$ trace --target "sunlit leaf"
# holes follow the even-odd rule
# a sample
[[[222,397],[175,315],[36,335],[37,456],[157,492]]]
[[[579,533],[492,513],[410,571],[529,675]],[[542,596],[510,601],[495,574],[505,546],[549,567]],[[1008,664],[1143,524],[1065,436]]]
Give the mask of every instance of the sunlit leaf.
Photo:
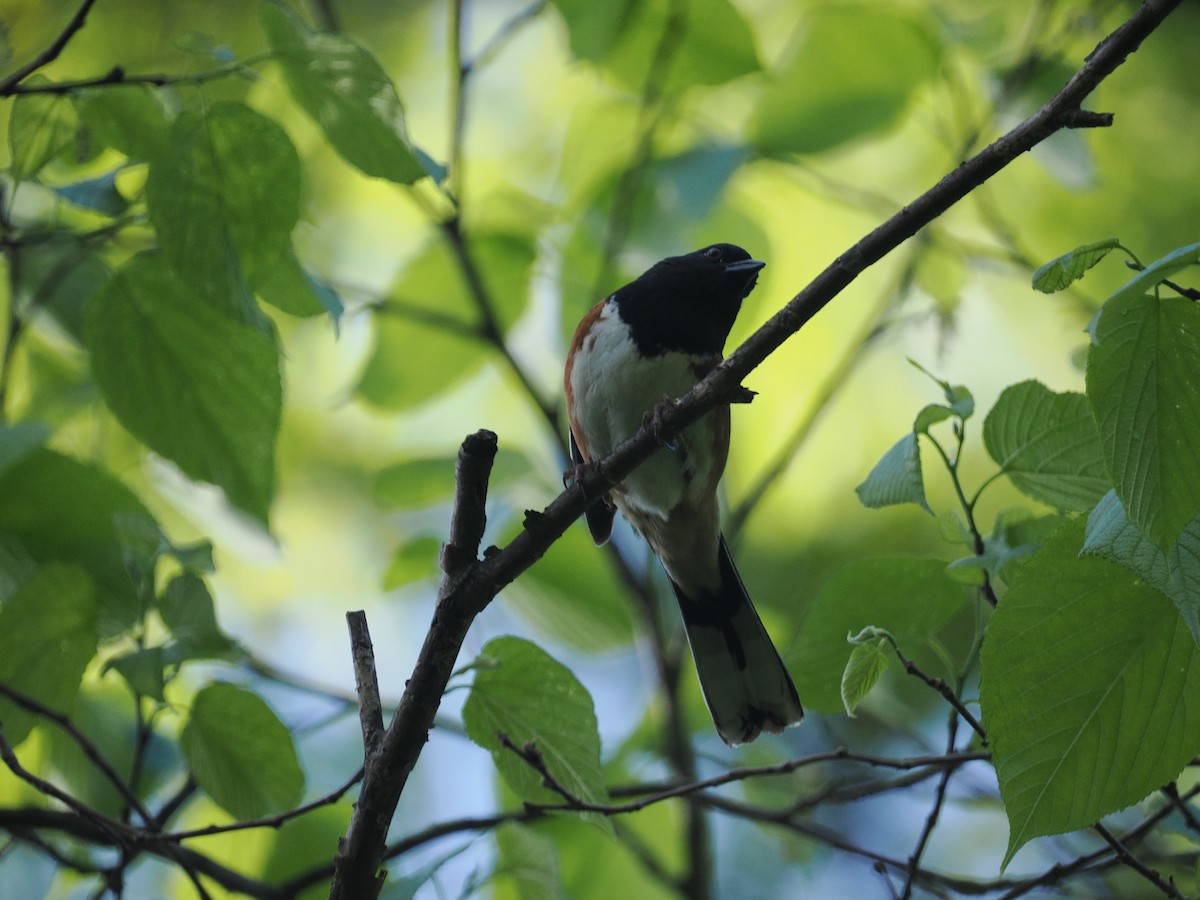
[[[1076,393],[1054,393],[1037,381],[1025,381],[1008,387],[1001,394],[984,422],[983,439],[989,453],[1017,488],[1029,496],[1060,509],[1078,512],[1089,510],[1110,487],[1096,426],[1085,395]]]
[[[328,140],[345,160],[369,175],[408,185],[424,176],[426,171],[408,143],[401,101],[384,69],[370,53],[344,34],[311,31],[294,11],[276,3],[267,3],[262,10],[263,24],[291,95],[323,130]]]
[[[1163,550],[1170,548],[1186,524],[1200,513],[1200,391],[1200,305],[1179,296],[1165,296],[1160,299],[1123,289],[1105,304],[1097,329],[1097,341],[1089,354],[1086,379],[1088,399],[1097,422],[1105,459],[1117,492],[1131,520]]]
[[[60,712],[69,712],[80,685],[84,670],[97,652],[97,608],[94,585],[86,572],[76,565],[52,564],[42,568],[26,581],[0,609],[0,682]],[[21,743],[41,718],[4,698],[0,698],[0,718],[6,740],[13,746]]]
[[[981,695],[984,717],[1010,827],[1007,860],[1032,837],[1075,830],[1132,804],[1173,779],[1200,750],[1200,653],[1179,615],[1161,595],[1132,574],[1099,558],[1077,558],[1085,525],[1078,519],[1046,543],[1023,569],[992,617],[982,652]]]
[[[260,697],[230,684],[216,683],[204,688],[193,698],[187,722],[180,736],[180,746],[199,787],[216,803],[238,819],[251,819],[283,811],[296,806],[302,795],[305,782],[289,730]]]
[[[280,420],[282,399],[277,350],[270,339],[255,329],[239,324],[206,304],[155,255],[142,255],[131,261],[87,307],[86,332],[93,372],[111,410],[127,429],[158,453],[175,462],[187,475],[222,487],[230,502],[265,522],[274,488],[274,447]]]
[[[765,154],[820,152],[893,126],[907,107],[914,92],[938,71],[940,51],[935,32],[921,19],[905,11],[876,4],[815,5],[801,23],[787,58],[754,112],[751,127],[752,143]]]

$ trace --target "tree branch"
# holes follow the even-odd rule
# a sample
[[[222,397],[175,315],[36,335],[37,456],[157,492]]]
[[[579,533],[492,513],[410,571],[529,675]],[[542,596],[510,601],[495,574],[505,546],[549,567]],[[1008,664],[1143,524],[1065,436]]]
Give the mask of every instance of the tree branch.
[[[456,473],[456,492],[448,541],[440,556],[445,575],[440,588],[434,618],[395,714],[378,750],[367,755],[362,789],[345,839],[340,842],[330,894],[331,900],[366,900],[377,896],[385,878],[377,872],[385,852],[387,832],[403,789],[426,740],[470,624],[491,598],[477,603],[473,594],[461,591],[460,585],[478,567],[477,556],[486,523],[485,505],[488,479],[497,449],[496,434],[482,430],[465,438],[459,452]]]
[[[355,676],[356,692],[359,699],[359,712],[365,759],[377,749],[384,732],[383,715],[373,649],[365,614],[362,610],[346,613],[347,624],[350,634],[352,659]]]
[[[117,791],[128,806],[140,816],[144,824],[149,827],[155,822],[155,818],[144,806],[125,780],[121,778],[96,745],[67,716],[12,688],[0,681],[0,694],[22,708],[51,722],[68,734],[87,758]]]
[[[659,407],[657,435],[645,427],[588,470],[538,515],[528,517],[525,529],[504,548],[471,563],[457,549],[449,555],[452,563],[464,563],[443,580],[434,620],[382,748],[368,764],[359,803],[339,852],[331,898],[375,898],[383,882],[375,876],[384,853],[386,833],[404,784],[424,742],[471,620],[507,585],[539,559],[572,522],[667,440],[720,404],[737,397],[742,380],[864,271],[1027,151],[1057,131],[1079,124],[1080,103],[1156,28],[1181,0],[1147,0],[1128,20],[1099,44],[1072,78],[1041,109],[967,161],[842,254],[711,373],[678,401]],[[460,455],[460,471],[468,450],[466,442]]]

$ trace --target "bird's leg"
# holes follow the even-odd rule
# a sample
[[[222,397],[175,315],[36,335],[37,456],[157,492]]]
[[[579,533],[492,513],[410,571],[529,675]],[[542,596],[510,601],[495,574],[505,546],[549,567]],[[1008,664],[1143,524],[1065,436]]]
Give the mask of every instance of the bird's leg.
[[[680,450],[680,444],[676,441],[663,441],[660,436],[663,424],[663,416],[665,411],[674,407],[677,403],[676,399],[664,394],[661,403],[644,413],[642,421],[643,428],[648,428],[661,445],[672,451]]]

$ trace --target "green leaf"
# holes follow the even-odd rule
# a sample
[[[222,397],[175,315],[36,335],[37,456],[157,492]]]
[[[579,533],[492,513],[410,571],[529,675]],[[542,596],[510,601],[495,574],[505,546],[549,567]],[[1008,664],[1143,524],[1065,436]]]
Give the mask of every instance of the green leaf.
[[[1005,862],[1032,837],[1075,830],[1136,802],[1174,778],[1200,749],[1200,654],[1176,611],[1154,590],[1126,571],[1098,558],[1077,558],[1085,525],[1079,520],[1063,528],[1030,560],[993,615],[982,650],[981,703],[1011,832]]]
[[[105,87],[84,91],[75,100],[81,119],[91,131],[94,140],[101,145],[114,147],[133,160],[148,161],[167,155],[171,152],[170,124],[167,112],[160,97],[161,92],[146,85],[126,85],[116,89]]]
[[[190,477],[216,484],[224,490],[230,502],[266,523],[274,485],[274,449],[280,421],[282,399],[277,350],[268,337],[217,312],[168,270],[161,257],[147,253],[133,258],[87,306],[85,329],[94,375],[111,410],[126,428],[156,452],[175,462]]]
[[[256,322],[260,316],[249,288],[267,282],[290,253],[290,235],[298,219],[301,171],[299,158],[289,137],[276,122],[240,103],[226,102],[211,105],[202,116],[182,114],[171,129],[172,153],[152,160],[145,188],[149,214],[156,227],[162,251],[181,280],[187,283],[195,294],[237,318]]]
[[[283,256],[276,263],[270,275],[259,285],[258,290],[261,299],[288,314],[299,317],[310,317],[327,313],[336,325],[340,320],[344,307],[340,298],[328,285],[318,280],[301,266],[293,249],[289,247]]]
[[[425,170],[408,142],[401,100],[383,68],[369,52],[343,34],[316,32],[308,28],[295,12],[275,2],[263,6],[262,23],[293,98],[323,130],[328,141],[345,160],[369,176],[382,177],[401,184],[412,184],[425,175]]]
[[[82,341],[82,310],[86,300],[108,281],[111,273],[97,252],[77,236],[65,231],[58,231],[46,240],[24,247],[21,252],[17,275],[24,308],[48,311],[73,339]],[[52,402],[58,391],[46,390],[46,402]]]
[[[631,17],[635,16],[640,4],[635,0],[618,0],[605,4],[598,4],[584,0],[555,0],[554,4],[567,24],[569,43],[572,54],[578,58],[599,61],[612,49],[629,26]]]
[[[148,514],[138,499],[112,475],[46,449],[34,450],[0,475],[0,532],[17,539],[32,558],[42,563],[78,563],[93,577],[100,609],[97,629],[104,638],[121,633],[137,620],[140,608],[123,562],[122,547],[114,520],[122,513]]]
[[[900,439],[879,461],[865,479],[855,489],[861,503],[868,508],[874,509],[913,502],[933,515],[925,497],[917,434],[910,432]]]
[[[1157,260],[1136,274],[1105,303],[1106,307],[1117,301],[1133,301],[1153,290],[1165,279],[1169,278],[1186,268],[1200,264],[1200,243],[1194,243],[1180,248]]]
[[[983,439],[989,453],[1018,489],[1030,497],[1063,510],[1082,512],[1094,506],[1111,485],[1105,467],[1100,441],[1087,399],[1082,393],[1054,393],[1039,382],[1030,380],[1009,386],[1001,394],[984,422]]]
[[[0,421],[0,475],[45,443],[52,430],[44,423],[30,420],[8,424]]]
[[[1196,642],[1200,646],[1200,556],[1196,553],[1200,545],[1200,516],[1189,524],[1166,555],[1130,522],[1123,506],[1114,491],[1109,491],[1089,515],[1081,555],[1098,556],[1132,571],[1152,587],[1170,599],[1178,609]]]
[[[256,818],[294,808],[302,797],[305,781],[289,731],[262,699],[250,692],[230,684],[216,683],[204,688],[193,699],[189,717],[180,737],[180,747],[198,785],[217,804],[239,820]]]
[[[1200,647],[1200,517],[1196,518],[1183,531],[1168,558],[1170,570],[1170,586],[1169,595],[1178,608],[1196,643]]]
[[[158,603],[158,611],[164,623],[178,642],[170,649],[169,661],[178,662],[185,659],[223,657],[235,648],[235,644],[221,631],[217,621],[212,597],[203,579],[191,573],[185,572],[170,580]]]
[[[73,144],[78,124],[75,109],[69,98],[63,94],[31,93],[17,95],[14,99],[8,128],[11,159],[10,174],[14,182],[27,179],[35,175],[49,162]],[[51,83],[41,75],[33,75],[23,83],[30,85],[43,85]]]
[[[586,689],[567,668],[532,643],[515,637],[498,637],[486,644],[480,656],[490,661],[490,667],[477,669],[470,694],[463,708],[463,721],[470,739],[490,752],[503,779],[521,798],[533,802],[560,802],[562,797],[542,785],[542,776],[511,750],[504,747],[497,736],[502,733],[519,748],[532,741],[543,760],[547,771],[572,795],[587,802],[606,803],[607,795],[600,764],[600,742],[592,700]]]
[[[909,645],[921,643],[952,616],[963,602],[963,589],[944,574],[945,565],[941,560],[904,557],[883,557],[860,560],[839,570],[822,587],[799,628],[798,637],[786,657],[805,705],[822,712],[835,713],[843,710],[841,682],[853,649],[846,641],[847,634],[857,634],[870,625],[889,632],[909,653]]]
[[[112,658],[105,663],[103,671],[115,670],[121,675],[135,694],[152,698],[160,702],[165,702],[164,692],[165,680],[164,669],[167,663],[162,647],[156,646],[136,649]]]
[[[485,345],[478,336],[480,316],[459,262],[444,240],[432,243],[407,267],[388,295],[404,308],[383,306],[377,320],[376,343],[358,386],[359,393],[372,404],[390,410],[400,410],[424,403],[446,392],[477,371],[485,360]],[[505,331],[520,317],[527,305],[535,253],[528,238],[504,234],[487,234],[469,238],[469,251],[493,304],[498,327]]]
[[[1081,246],[1041,266],[1032,274],[1032,288],[1045,293],[1061,291],[1080,278],[1113,250],[1121,245],[1118,238],[1110,238],[1101,241]]]
[[[97,608],[94,583],[82,568],[67,564],[52,564],[43,567],[30,577],[0,609],[0,681],[59,712],[70,712],[85,670],[97,651]],[[0,718],[7,741],[15,747],[25,739],[40,718],[0,697]]]
[[[919,363],[913,359],[908,358],[909,364],[925,375],[941,388],[950,413],[964,421],[972,417],[975,407],[974,399],[970,390],[964,385],[954,385],[944,380],[939,378]],[[934,415],[930,410],[940,409],[936,406],[925,407],[918,415],[916,423],[921,423],[923,416],[927,418]],[[939,421],[947,416],[942,415],[934,421]],[[913,429],[923,431],[928,429]]]
[[[1060,514],[1033,516],[1028,509],[1004,510],[998,514],[991,534],[986,537],[985,542],[988,568],[994,577],[1010,584],[1016,572],[1042,544],[1047,539],[1070,519]]]
[[[855,710],[881,677],[890,662],[889,649],[887,639],[882,637],[865,643],[860,643],[853,647],[842,676],[841,685],[841,699],[847,715],[853,717]]]
[[[784,63],[763,96],[750,125],[751,140],[757,149],[768,155],[821,152],[890,127],[900,119],[917,89],[938,72],[941,51],[934,30],[922,19],[899,9],[864,3],[813,7],[801,24]]]
[[[1184,298],[1171,296],[1160,299],[1122,290],[1106,303],[1097,326],[1097,341],[1089,354],[1086,377],[1088,399],[1098,425],[1105,459],[1116,490],[1132,521],[1162,549],[1169,549],[1187,523],[1200,512],[1200,420],[1200,305]]]
[[[949,418],[956,417],[957,413],[949,407],[941,404],[929,404],[921,409],[914,420],[913,429],[913,434],[928,434],[931,427]]]

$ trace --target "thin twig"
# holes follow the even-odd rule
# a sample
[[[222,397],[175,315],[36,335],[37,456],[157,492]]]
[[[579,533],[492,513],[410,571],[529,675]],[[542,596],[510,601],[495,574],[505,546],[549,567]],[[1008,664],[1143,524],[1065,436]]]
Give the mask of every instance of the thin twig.
[[[1180,813],[1189,829],[1200,834],[1200,819],[1191,805],[1183,800],[1179,793],[1176,782],[1172,782],[1162,788],[1162,792]]]
[[[1113,850],[1118,858],[1123,864],[1132,869],[1152,884],[1166,896],[1178,900],[1187,900],[1184,896],[1175,886],[1173,882],[1145,864],[1139,859],[1117,838],[1101,823],[1097,823],[1092,827]]]
[[[27,63],[14,71],[0,81],[0,96],[6,96],[13,93],[15,87],[28,76],[58,58],[72,38],[84,25],[95,0],[85,0],[62,31],[49,46]]]
[[[164,833],[157,838],[164,842],[181,842],[189,839],[227,833],[268,828],[277,829],[288,822],[315,810],[336,803],[355,785],[362,781],[363,771],[361,767],[354,775],[339,787],[321,797],[295,808],[273,815],[221,825],[213,825],[192,829]]]
[[[155,87],[196,85],[238,74],[250,74],[250,67],[274,59],[273,52],[264,52],[207,70],[188,74],[127,74],[122,67],[115,67],[103,75],[91,78],[38,84],[16,84],[0,89],[0,96],[30,95],[34,94],[57,95],[69,94],[88,89],[138,85]]]
[[[125,781],[108,761],[97,745],[74,724],[70,718],[0,681],[0,694],[27,711],[52,723],[66,733],[101,774],[117,791],[125,803],[138,814],[148,827],[156,820]]]
[[[28,784],[40,793],[62,803],[82,818],[87,820],[106,833],[116,845],[123,846],[128,827],[123,823],[113,819],[25,769],[4,735],[2,726],[0,726],[0,758],[14,775]]]
[[[987,735],[981,724],[960,699],[956,693],[943,679],[928,675],[910,659],[893,643],[893,650],[908,674],[918,678],[942,696],[957,712],[979,737],[983,743],[987,745]]]
[[[373,648],[365,612],[355,611],[345,614],[350,635],[352,661],[355,675],[355,687],[359,702],[359,716],[363,739],[364,759],[375,753],[384,732],[383,715]]]
[[[913,853],[909,858],[905,882],[900,894],[901,900],[907,900],[911,897],[913,888],[921,869],[920,863],[929,840],[936,825],[945,802],[947,788],[955,770],[947,767],[942,773],[935,793],[935,797]],[[953,715],[949,719],[947,745],[947,755],[954,754],[957,739],[958,717]]]

